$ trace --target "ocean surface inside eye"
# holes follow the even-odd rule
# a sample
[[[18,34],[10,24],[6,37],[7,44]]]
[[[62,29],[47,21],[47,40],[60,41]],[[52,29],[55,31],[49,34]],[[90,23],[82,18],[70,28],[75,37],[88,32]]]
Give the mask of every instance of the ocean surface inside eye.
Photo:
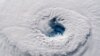
[[[65,31],[65,27],[60,23],[57,21],[57,17],[54,17],[54,18],[50,20],[49,25],[51,28],[52,29],[54,29],[52,31],[48,32],[47,31],[47,36],[52,37],[56,36],[57,35],[63,35],[64,31]]]

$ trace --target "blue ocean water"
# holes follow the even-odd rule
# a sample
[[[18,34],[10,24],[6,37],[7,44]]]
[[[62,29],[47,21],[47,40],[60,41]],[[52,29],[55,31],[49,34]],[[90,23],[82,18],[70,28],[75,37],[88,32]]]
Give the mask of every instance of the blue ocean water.
[[[54,18],[50,20],[49,25],[53,30],[53,31],[48,32],[48,36],[50,37],[53,37],[59,34],[62,35],[63,35],[63,34],[65,30],[65,28],[62,24],[57,21],[57,17],[54,17]]]

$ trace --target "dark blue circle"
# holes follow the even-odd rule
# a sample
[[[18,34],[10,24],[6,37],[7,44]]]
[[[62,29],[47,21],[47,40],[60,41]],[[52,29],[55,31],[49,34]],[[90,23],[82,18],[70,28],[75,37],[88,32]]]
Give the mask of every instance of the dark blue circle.
[[[53,30],[46,33],[49,33],[47,34],[49,37],[53,37],[57,35],[58,34],[63,35],[64,31],[65,31],[65,27],[60,23],[58,23],[57,18],[58,17],[54,17],[54,18],[50,20],[49,25]]]

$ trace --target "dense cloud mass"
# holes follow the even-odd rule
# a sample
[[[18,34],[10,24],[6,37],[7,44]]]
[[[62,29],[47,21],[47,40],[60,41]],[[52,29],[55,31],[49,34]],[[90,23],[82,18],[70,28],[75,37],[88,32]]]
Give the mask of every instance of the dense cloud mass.
[[[71,10],[64,9],[60,8],[51,8],[44,10],[37,14],[39,15],[35,18],[37,18],[35,22],[36,22],[37,30],[39,27],[40,33],[41,31],[40,36],[42,33],[44,37],[40,37],[44,39],[40,41],[43,43],[39,46],[43,46],[42,45],[44,46],[39,48],[42,48],[47,51],[43,51],[49,53],[49,55],[53,56],[54,54],[59,55],[73,55],[75,51],[76,52],[80,50],[77,49],[81,49],[81,45],[82,46],[85,48],[86,46],[84,47],[84,44],[86,44],[85,42],[87,41],[89,36],[87,35],[90,35],[90,29],[91,29],[89,24],[87,20],[86,20],[87,18]],[[57,29],[58,27],[60,29]],[[57,26],[57,28],[55,27]],[[49,14],[46,14],[47,13]],[[56,28],[56,31],[55,29]],[[62,33],[63,32],[65,33]]]
[[[100,43],[98,42],[100,39],[99,40],[100,35],[98,34],[100,31],[99,27],[100,28],[99,24],[100,24],[99,20],[100,12],[99,2],[97,0],[91,1],[93,0],[85,0],[87,1],[81,0],[63,0],[65,1],[59,0],[53,0],[49,1],[43,0],[35,1],[37,0],[23,0],[25,1],[19,0],[0,0],[1,3],[0,8],[0,56],[95,56],[93,55],[99,56],[99,53],[100,51],[98,51],[100,46],[98,44]],[[96,51],[98,52],[95,52]]]

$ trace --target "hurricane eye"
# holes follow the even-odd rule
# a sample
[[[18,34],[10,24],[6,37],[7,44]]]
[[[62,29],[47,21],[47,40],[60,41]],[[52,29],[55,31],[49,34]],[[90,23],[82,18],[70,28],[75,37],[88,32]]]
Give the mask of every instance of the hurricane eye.
[[[58,34],[62,35],[63,35],[63,34],[65,30],[65,28],[62,24],[57,21],[57,17],[55,17],[51,19],[49,23],[49,25],[53,30],[49,32],[48,33],[49,38],[50,37],[54,37],[56,35],[60,35]]]

